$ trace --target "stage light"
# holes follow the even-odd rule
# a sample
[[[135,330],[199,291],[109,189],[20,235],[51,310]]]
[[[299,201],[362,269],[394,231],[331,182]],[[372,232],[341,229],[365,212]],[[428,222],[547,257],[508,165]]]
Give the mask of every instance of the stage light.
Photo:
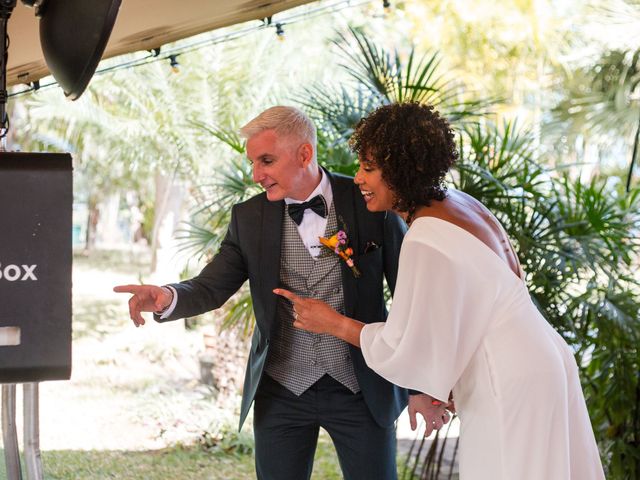
[[[40,40],[45,60],[50,71],[65,93],[72,100],[76,100],[82,95],[95,71],[103,53],[112,30],[122,0],[22,0],[23,4],[35,8],[35,13],[40,19]],[[8,21],[16,5],[16,0],[0,0],[0,152],[5,150],[6,138],[9,127],[9,121],[6,111],[7,94],[6,85],[6,75],[9,41],[7,30]]]
[[[35,7],[35,13],[40,19],[40,40],[45,60],[51,73],[70,100],[75,100],[82,95],[94,73],[103,54],[117,16],[122,0],[21,0],[26,5]]]

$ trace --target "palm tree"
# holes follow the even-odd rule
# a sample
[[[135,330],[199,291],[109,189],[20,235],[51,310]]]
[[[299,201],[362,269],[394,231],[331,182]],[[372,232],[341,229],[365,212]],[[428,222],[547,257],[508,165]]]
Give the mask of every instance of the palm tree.
[[[640,50],[636,46],[631,47],[619,46],[614,48],[604,47],[601,56],[590,63],[573,68],[568,67],[565,72],[563,97],[552,111],[552,121],[546,126],[546,131],[554,134],[553,138],[564,136],[569,139],[569,145],[577,140],[584,151],[585,145],[594,145],[603,153],[620,143],[629,150],[629,163],[626,186],[626,191],[630,189],[633,171],[639,155],[640,129]],[[595,8],[599,24],[603,18],[613,25],[619,25],[621,31],[630,26],[629,31],[640,30],[640,6],[636,1],[616,0],[611,2],[604,2]]]
[[[387,103],[410,101],[434,105],[454,124],[460,126],[474,122],[487,113],[496,99],[474,99],[471,92],[460,80],[449,78],[442,70],[439,52],[431,52],[421,55],[412,47],[406,58],[397,50],[389,51],[377,44],[363,31],[350,28],[347,35],[340,33],[333,42],[341,62],[340,67],[352,83],[338,86],[319,83],[303,89],[295,98],[308,112],[317,124],[319,132],[319,157],[326,166],[335,170],[354,174],[353,157],[347,147],[346,140],[350,137],[357,122],[376,108]]]

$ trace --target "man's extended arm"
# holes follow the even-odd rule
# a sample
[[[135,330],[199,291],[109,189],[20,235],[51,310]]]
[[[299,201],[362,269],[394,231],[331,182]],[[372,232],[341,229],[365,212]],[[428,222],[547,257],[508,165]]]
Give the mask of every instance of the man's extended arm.
[[[169,285],[175,292],[177,296],[175,306],[172,310],[166,311],[167,315],[157,315],[171,305],[173,298],[170,288],[151,285],[123,285],[115,287],[113,291],[133,294],[129,301],[130,316],[136,326],[143,325],[145,321],[140,312],[154,312],[154,318],[158,321],[168,321],[200,314],[218,308],[225,303],[227,299],[236,292],[248,277],[246,262],[240,247],[238,236],[237,219],[234,207],[230,224],[226,235],[217,254],[213,258],[195,278],[178,283]]]
[[[174,309],[167,317],[161,320],[156,316],[157,321],[167,321],[194,316],[220,307],[237,291],[248,278],[248,270],[246,260],[240,245],[237,210],[235,206],[232,210],[231,220],[227,232],[218,252],[199,274],[191,279],[168,285],[175,289],[178,300]]]

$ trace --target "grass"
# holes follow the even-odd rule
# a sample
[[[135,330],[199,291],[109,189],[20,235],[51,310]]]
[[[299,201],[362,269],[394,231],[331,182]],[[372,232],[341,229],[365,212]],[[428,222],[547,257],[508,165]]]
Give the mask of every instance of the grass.
[[[247,480],[255,478],[253,454],[239,454],[219,450],[213,452],[194,444],[195,445],[178,445],[160,450],[138,451],[102,451],[98,450],[84,451],[75,450],[47,451],[42,452],[42,458],[45,480],[111,480],[115,479],[138,480],[167,480],[171,479],[188,480]],[[334,449],[327,435],[321,435],[318,447],[312,480],[337,480],[342,478]],[[6,480],[4,472],[0,468],[0,480]],[[1,449],[0,454],[5,455]]]

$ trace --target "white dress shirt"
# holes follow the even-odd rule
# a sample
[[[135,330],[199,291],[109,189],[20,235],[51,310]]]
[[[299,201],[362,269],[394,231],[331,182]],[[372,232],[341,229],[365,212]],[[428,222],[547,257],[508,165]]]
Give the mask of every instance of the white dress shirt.
[[[322,217],[317,214],[311,209],[306,209],[304,213],[301,223],[297,226],[298,232],[305,246],[313,258],[317,258],[320,255],[322,246],[319,241],[318,237],[324,236],[328,220],[328,209],[327,211],[327,217]],[[284,200],[287,205],[307,201],[319,194],[323,196],[326,202],[327,209],[332,205],[333,195],[330,182],[325,173],[321,170],[322,177],[320,182],[310,195],[303,201],[286,198]]]

